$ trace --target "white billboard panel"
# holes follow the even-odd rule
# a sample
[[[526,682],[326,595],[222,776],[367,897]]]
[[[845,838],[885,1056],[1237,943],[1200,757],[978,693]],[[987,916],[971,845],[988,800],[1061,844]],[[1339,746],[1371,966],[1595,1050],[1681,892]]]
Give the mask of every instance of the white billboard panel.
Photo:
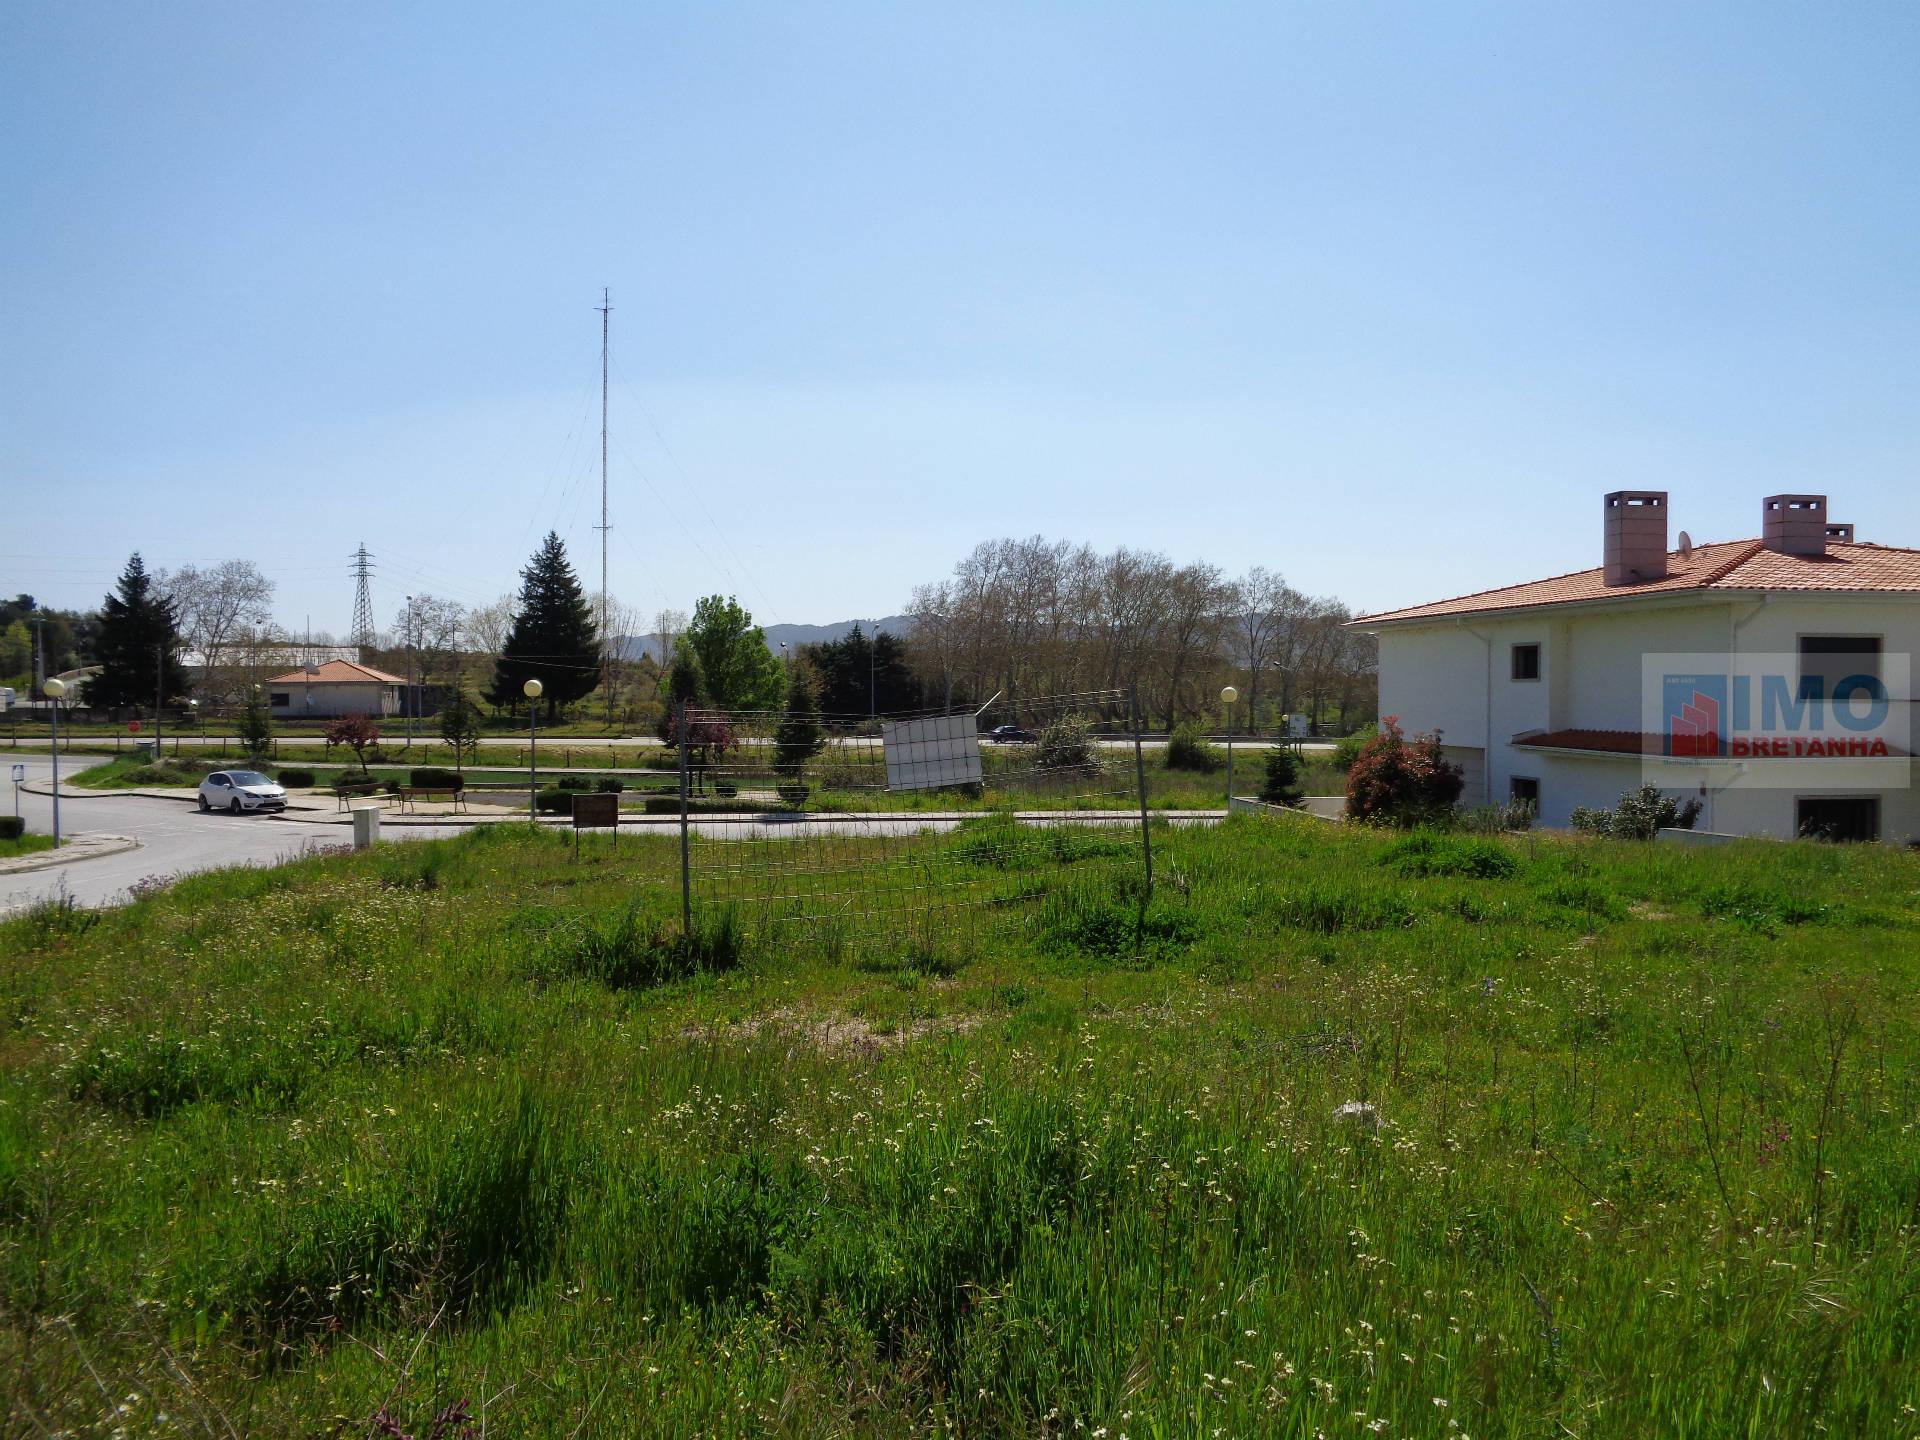
[[[983,782],[983,765],[975,717],[971,713],[895,722],[883,722],[882,731],[888,788],[896,790],[925,790]]]

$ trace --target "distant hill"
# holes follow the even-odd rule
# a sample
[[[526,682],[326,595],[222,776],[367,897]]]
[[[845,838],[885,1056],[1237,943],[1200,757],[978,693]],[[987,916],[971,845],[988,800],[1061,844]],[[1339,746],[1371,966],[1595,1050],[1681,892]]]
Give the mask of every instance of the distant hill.
[[[839,640],[848,635],[857,624],[868,633],[872,633],[876,622],[849,620],[824,624],[771,624],[763,627],[769,647],[777,654],[783,641],[793,650],[803,645]],[[630,660],[645,657],[658,660],[662,652],[661,637],[657,634],[620,637],[618,644],[623,657]],[[905,635],[911,623],[909,617],[899,615],[879,618],[876,628],[897,635]]]

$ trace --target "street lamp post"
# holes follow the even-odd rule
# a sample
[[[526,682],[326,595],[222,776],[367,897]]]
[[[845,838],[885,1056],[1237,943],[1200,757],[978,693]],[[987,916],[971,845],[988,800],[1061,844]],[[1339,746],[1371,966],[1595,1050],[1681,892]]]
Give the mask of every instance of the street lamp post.
[[[1238,698],[1238,692],[1236,686],[1228,685],[1220,691],[1220,697],[1227,707],[1227,792],[1228,810],[1231,814],[1231,802],[1233,795],[1233,741],[1234,719],[1233,708]]]
[[[53,810],[53,846],[57,851],[61,843],[58,722],[59,702],[66,692],[66,683],[56,678],[45,681],[41,692],[54,703],[51,715],[52,735],[51,739]]]
[[[529,759],[530,790],[529,799],[529,820],[537,824],[537,718],[538,702],[543,690],[542,682],[536,678],[530,678],[523,683],[523,693],[529,701],[530,740]]]

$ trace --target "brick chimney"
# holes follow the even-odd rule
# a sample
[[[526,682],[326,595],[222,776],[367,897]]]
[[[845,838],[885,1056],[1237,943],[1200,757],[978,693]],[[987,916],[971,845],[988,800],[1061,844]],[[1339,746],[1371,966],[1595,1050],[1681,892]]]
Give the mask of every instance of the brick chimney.
[[[1851,544],[1855,543],[1855,525],[1850,523],[1829,522],[1825,527],[1825,537],[1827,541]]]
[[[1663,579],[1667,576],[1668,547],[1667,536],[1667,492],[1617,491],[1604,496],[1604,582],[1608,587],[1625,586]]]
[[[1824,495],[1784,494],[1767,497],[1763,502],[1763,543],[1765,548],[1778,553],[1807,556],[1823,556],[1826,552],[1827,530],[1827,499]]]

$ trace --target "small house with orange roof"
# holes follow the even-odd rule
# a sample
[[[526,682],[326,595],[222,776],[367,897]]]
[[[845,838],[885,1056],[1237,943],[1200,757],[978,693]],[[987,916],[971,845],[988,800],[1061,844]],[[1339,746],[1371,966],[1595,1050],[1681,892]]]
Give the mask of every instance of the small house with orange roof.
[[[404,679],[347,659],[332,659],[274,676],[265,684],[274,718],[299,719],[332,719],[350,715],[390,716],[401,713]]]

